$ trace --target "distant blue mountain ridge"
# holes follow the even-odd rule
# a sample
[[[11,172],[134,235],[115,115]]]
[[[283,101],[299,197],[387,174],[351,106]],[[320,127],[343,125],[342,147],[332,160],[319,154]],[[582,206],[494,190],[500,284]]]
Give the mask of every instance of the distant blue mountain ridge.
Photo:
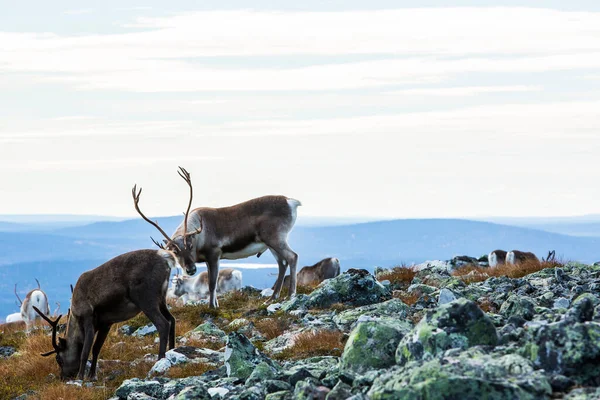
[[[343,270],[353,267],[372,269],[376,266],[390,266],[433,259],[449,259],[456,255],[480,256],[498,248],[507,250],[516,249],[531,251],[542,257],[550,250],[556,250],[557,256],[567,260],[576,260],[590,263],[600,260],[600,238],[570,236],[536,229],[485,222],[456,219],[401,219],[332,226],[295,226],[290,235],[290,245],[299,255],[299,266],[311,265],[325,257],[334,256],[340,259]],[[163,239],[156,229],[141,219],[120,221],[102,221],[84,225],[58,228],[46,232],[28,231],[3,231],[0,224],[0,318],[14,311],[13,283],[19,283],[20,294],[35,286],[34,277],[38,278],[54,303],[53,298],[69,300],[69,283],[74,283],[82,272],[97,266],[118,254],[137,249],[155,247],[149,238]],[[244,270],[245,283],[252,282],[256,285],[269,286],[268,282],[276,280],[265,270]],[[179,216],[158,218],[159,224],[170,234],[182,220]],[[259,259],[255,257],[243,261],[249,263],[275,263],[273,257],[267,253]]]

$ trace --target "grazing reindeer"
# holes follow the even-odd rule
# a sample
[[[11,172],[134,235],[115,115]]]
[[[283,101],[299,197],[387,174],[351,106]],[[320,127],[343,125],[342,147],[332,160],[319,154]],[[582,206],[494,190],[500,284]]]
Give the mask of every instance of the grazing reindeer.
[[[78,280],[72,294],[71,307],[67,324],[66,338],[60,338],[56,342],[57,326],[61,316],[53,321],[34,308],[52,327],[52,343],[54,350],[41,355],[47,356],[55,353],[63,379],[76,377],[83,380],[90,349],[92,352],[92,362],[88,377],[94,380],[98,356],[111,326],[115,323],[126,321],[143,312],[155,326],[159,333],[159,359],[165,356],[167,341],[170,349],[174,348],[175,340],[175,320],[168,310],[166,304],[166,293],[171,269],[177,266],[177,256],[170,251],[162,250],[137,250],[117,256],[96,268],[83,273]]]
[[[172,250],[177,248],[183,250],[184,260],[180,260],[180,264],[191,270],[195,262],[203,262],[207,264],[210,297],[209,304],[212,309],[218,307],[216,292],[220,258],[232,260],[262,255],[267,250],[271,251],[278,263],[279,271],[272,300],[278,299],[287,267],[290,266],[290,284],[289,297],[295,296],[296,288],[296,267],[298,256],[287,243],[287,238],[295,222],[297,214],[297,207],[301,205],[300,201],[283,196],[266,196],[249,200],[229,207],[215,208],[204,207],[195,209],[189,214],[193,192],[190,174],[180,166],[178,173],[186,182],[190,189],[190,202],[184,219],[171,237],[167,237],[167,248]]]
[[[539,262],[539,260],[535,254],[530,252],[525,252],[517,250],[513,250],[508,252],[506,256],[506,263],[515,265],[529,260],[534,260]]]
[[[326,258],[311,266],[305,266],[297,273],[297,284],[305,286],[310,285],[319,284],[325,280],[336,277],[340,274],[340,264],[338,258]],[[290,276],[286,275],[284,279],[284,286],[288,284]]]
[[[39,288],[29,291],[22,302],[17,293],[17,285],[15,283],[14,292],[20,304],[20,310],[21,318],[26,324],[26,331],[29,332],[37,316],[37,315],[33,309],[34,306],[43,311],[47,316],[50,313],[49,304],[47,296],[41,289],[40,282],[35,278]]]
[[[173,281],[173,294],[178,297],[186,295],[188,300],[197,300],[208,297],[209,293],[209,288],[208,271],[204,271],[195,277],[181,276],[176,276]],[[218,272],[217,289],[217,293],[222,294],[231,291],[241,289],[242,283],[242,275],[241,271],[236,270],[229,268],[224,268]]]
[[[490,267],[495,267],[498,265],[503,264],[506,262],[506,258],[507,252],[503,250],[495,250],[491,252],[490,252],[488,256],[488,262]]]

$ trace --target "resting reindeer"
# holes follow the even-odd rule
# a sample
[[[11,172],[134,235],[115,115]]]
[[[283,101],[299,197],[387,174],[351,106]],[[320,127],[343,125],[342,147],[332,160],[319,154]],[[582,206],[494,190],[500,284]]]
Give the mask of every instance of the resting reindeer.
[[[530,252],[525,252],[517,250],[513,250],[508,252],[506,256],[506,263],[515,265],[529,260],[535,261],[539,261],[538,257],[534,253]]]
[[[209,293],[208,276],[208,271],[204,271],[195,277],[189,277],[184,275],[180,276],[176,276],[173,280],[173,294],[178,297],[187,295],[187,300],[199,300],[208,297]],[[224,268],[218,272],[217,289],[217,293],[222,294],[231,291],[241,289],[242,283],[242,275],[241,271],[236,270],[229,268]]]
[[[47,296],[41,289],[39,281],[35,279],[39,287],[30,291],[26,294],[25,300],[21,301],[21,300],[17,293],[17,286],[15,283],[14,292],[20,304],[20,310],[21,318],[26,324],[26,331],[29,332],[37,316],[33,308],[34,306],[42,310],[46,315],[50,314],[49,304]]]
[[[297,284],[302,286],[318,284],[327,279],[334,278],[340,274],[340,264],[338,258],[326,258],[311,266],[305,266],[297,273]],[[284,279],[284,286],[289,283],[290,275],[286,275]]]
[[[488,262],[490,267],[496,267],[497,265],[504,264],[506,260],[506,258],[507,252],[503,250],[495,250],[491,252],[490,252],[488,256]]]
[[[23,321],[23,319],[20,312],[16,312],[18,313],[13,313],[9,314],[6,318],[6,323],[10,323]]]
[[[61,372],[61,378],[71,378],[76,375],[83,380],[90,351],[92,351],[92,362],[88,377],[94,379],[98,356],[112,324],[129,320],[141,312],[147,316],[159,332],[159,359],[164,358],[168,341],[170,350],[175,346],[175,320],[168,310],[166,303],[166,295],[171,269],[179,267],[177,260],[181,258],[180,249],[175,246],[172,250],[139,250],[119,255],[98,267],[82,274],[73,289],[67,328],[66,338],[60,338],[56,341],[57,327],[60,317],[53,321],[35,309],[52,327],[52,343],[54,350],[41,355],[47,356],[55,353]],[[159,225],[147,219],[139,210],[139,199],[142,191],[136,192],[135,185],[132,191],[135,207],[145,219],[162,231]],[[195,273],[195,268],[187,273]]]
[[[190,175],[184,168],[180,167],[179,174],[187,183],[190,189],[190,202],[184,220],[171,237],[166,236],[167,249],[182,248],[183,256],[179,263],[192,269],[196,262],[206,262],[209,282],[210,307],[214,308],[218,307],[216,292],[220,259],[240,259],[255,255],[260,256],[269,249],[274,256],[279,266],[278,276],[271,300],[278,299],[287,267],[289,265],[291,274],[289,296],[294,297],[296,290],[296,267],[298,256],[288,245],[287,238],[296,220],[297,208],[301,203],[297,200],[283,196],[266,196],[249,200],[236,205],[220,208],[196,208],[189,214],[193,190]]]

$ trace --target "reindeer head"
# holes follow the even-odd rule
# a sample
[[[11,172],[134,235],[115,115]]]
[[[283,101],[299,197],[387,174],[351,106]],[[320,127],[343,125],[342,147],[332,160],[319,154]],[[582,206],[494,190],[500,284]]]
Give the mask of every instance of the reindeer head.
[[[173,294],[176,296],[180,297],[186,294],[187,292],[184,287],[185,282],[189,279],[189,277],[182,275],[175,275],[172,280],[173,290]]]
[[[55,350],[40,354],[45,357],[56,353],[56,360],[61,372],[59,373],[62,380],[73,378],[78,374],[80,362],[79,358],[81,350],[81,347],[75,343],[68,343],[66,339],[61,337],[57,338],[58,323],[63,315],[59,315],[57,319],[53,321],[44,314],[35,306],[33,308],[52,328],[52,345]]]
[[[134,206],[142,218],[157,228],[162,233],[165,238],[164,245],[152,239],[155,244],[162,249],[170,251],[176,256],[179,265],[186,270],[187,275],[194,275],[196,271],[193,237],[202,231],[202,221],[200,221],[200,227],[190,233],[187,226],[189,214],[193,197],[193,190],[190,175],[184,168],[180,167],[178,173],[186,182],[190,189],[190,197],[186,213],[184,215],[184,234],[178,237],[171,239],[159,226],[156,222],[150,220],[143,214],[139,208],[139,199],[142,191],[141,187],[137,192],[137,187],[135,184],[132,190],[132,194],[134,201]]]

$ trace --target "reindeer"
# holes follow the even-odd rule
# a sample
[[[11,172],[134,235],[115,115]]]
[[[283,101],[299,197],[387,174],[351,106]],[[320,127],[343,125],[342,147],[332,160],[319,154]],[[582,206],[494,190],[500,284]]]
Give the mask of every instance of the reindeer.
[[[340,264],[338,258],[326,258],[311,266],[305,266],[297,273],[297,283],[304,286],[320,284],[322,282],[327,279],[334,278],[340,274]],[[284,286],[289,283],[290,276],[286,275],[284,279]]]
[[[549,251],[547,256],[546,258],[542,258],[542,262],[553,262],[555,261],[555,257],[556,255],[555,250],[550,250],[552,251]]]
[[[173,294],[178,297],[187,295],[187,300],[199,300],[208,297],[209,293],[208,276],[208,271],[204,271],[195,277],[181,276],[177,275],[173,281]],[[219,271],[217,285],[217,293],[222,294],[231,291],[241,289],[242,283],[242,275],[241,271],[235,270],[230,268],[226,268]]]
[[[17,284],[15,284],[14,291],[20,306],[20,311],[21,319],[26,323],[26,331],[30,332],[32,324],[33,324],[37,316],[33,309],[34,305],[39,309],[43,310],[44,314],[48,315],[50,312],[48,299],[46,294],[41,289],[39,281],[35,277],[35,279],[39,287],[28,292],[23,302],[18,295],[17,290]]]
[[[497,265],[504,264],[506,260],[506,258],[507,252],[503,250],[495,250],[491,252],[490,252],[488,256],[488,262],[490,267],[496,267]]]
[[[534,260],[538,262],[540,261],[535,254],[531,252],[525,252],[517,250],[513,250],[508,252],[506,256],[506,263],[515,265],[529,260]]]
[[[190,189],[190,201],[183,221],[171,237],[164,234],[167,249],[181,249],[183,257],[179,261],[181,265],[185,265],[187,271],[195,269],[195,262],[203,262],[207,264],[210,297],[209,304],[211,308],[219,307],[216,293],[219,264],[220,259],[235,260],[255,255],[259,257],[269,249],[274,256],[279,266],[278,276],[271,300],[276,300],[279,296],[287,267],[290,266],[290,284],[289,297],[296,296],[296,268],[298,256],[287,243],[287,238],[295,222],[300,201],[283,196],[266,196],[253,199],[229,207],[215,208],[204,207],[195,209],[189,214],[193,191],[190,175],[184,168],[180,167],[178,173],[186,182]]]
[[[16,312],[18,313],[13,313],[9,314],[6,318],[6,323],[18,322],[23,321],[23,319],[20,312]]]
[[[137,250],[120,255],[95,268],[82,274],[72,290],[71,307],[68,314],[66,337],[56,340],[58,325],[61,315],[55,321],[47,317],[35,307],[36,312],[52,326],[52,345],[54,349],[41,355],[48,356],[55,353],[63,379],[77,377],[83,380],[90,351],[92,352],[92,362],[88,375],[89,379],[95,379],[98,356],[112,324],[129,320],[142,312],[149,318],[159,332],[159,359],[165,358],[167,342],[172,350],[175,345],[175,319],[170,313],[166,304],[166,296],[171,270],[179,267],[178,260],[182,258],[181,249],[174,245],[172,250],[162,249],[156,250]],[[134,205],[142,217],[164,234],[163,230],[154,222],[145,217],[139,208],[139,201],[142,190],[134,186],[132,190]],[[190,274],[195,273],[195,266],[186,270]]]

